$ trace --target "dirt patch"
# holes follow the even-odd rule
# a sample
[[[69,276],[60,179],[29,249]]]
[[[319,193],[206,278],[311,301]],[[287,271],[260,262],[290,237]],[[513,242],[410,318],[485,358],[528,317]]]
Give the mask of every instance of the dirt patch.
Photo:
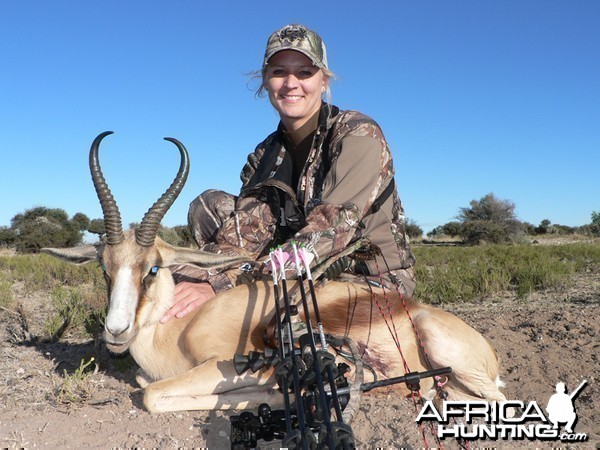
[[[0,446],[11,448],[216,448],[229,448],[229,412],[186,412],[152,415],[144,410],[141,400],[142,393],[133,379],[134,368],[123,371],[117,370],[118,360],[106,371],[88,375],[83,386],[71,386],[76,402],[70,401],[65,388],[64,370],[71,374],[84,361],[88,361],[95,351],[93,342],[79,342],[73,339],[54,343],[23,344],[29,337],[39,335],[43,317],[48,311],[48,298],[44,294],[20,292],[14,295],[23,306],[29,329],[24,334],[21,316],[13,311],[0,310]],[[600,274],[589,273],[576,279],[569,291],[532,294],[526,301],[518,301],[508,294],[471,304],[458,304],[444,307],[462,318],[489,338],[499,354],[507,398],[525,402],[536,401],[544,408],[558,381],[563,381],[571,391],[585,378],[589,382],[574,402],[579,419],[575,431],[588,434],[589,441],[569,448],[597,448],[600,438],[599,386],[600,370]],[[365,394],[353,426],[358,448],[422,448],[425,443],[415,423],[415,407],[410,400],[400,398],[390,390]],[[526,441],[475,441],[470,448],[493,447],[530,448],[566,447],[563,442]],[[443,447],[457,448],[456,441],[445,441]],[[278,442],[264,444],[262,448],[279,448]],[[427,445],[436,446],[435,441],[429,435]]]

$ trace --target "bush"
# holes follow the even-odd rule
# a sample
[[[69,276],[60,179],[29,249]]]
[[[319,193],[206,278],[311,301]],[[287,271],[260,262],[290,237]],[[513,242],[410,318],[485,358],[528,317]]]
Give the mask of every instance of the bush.
[[[544,234],[548,233],[550,225],[551,225],[551,221],[547,219],[543,219],[545,220],[542,220],[539,226],[534,229],[534,233],[537,234]]]
[[[423,231],[421,227],[415,221],[411,219],[407,219],[406,222],[406,232],[411,239],[417,239],[423,236]]]
[[[428,233],[427,234],[428,237],[439,237],[444,236],[455,237],[460,235],[463,225],[459,222],[455,221],[451,221],[443,225],[438,226]]]
[[[0,227],[0,247],[10,247],[14,246],[17,238],[16,232],[11,228],[4,226]]]
[[[460,212],[458,218],[461,222],[460,235],[464,242],[471,245],[485,242],[498,244],[515,242],[522,238],[525,231],[525,225],[516,218],[515,211],[515,204],[507,200],[497,199],[492,192],[479,200],[471,200],[469,208],[460,208]]]
[[[181,241],[181,246],[188,247],[198,247],[191,232],[188,226],[183,226],[181,225],[173,227],[173,229],[178,235]]]
[[[99,235],[99,236],[104,234],[106,233],[104,221],[103,219],[92,219],[89,224],[87,228],[88,232]]]
[[[175,246],[182,246],[184,245],[183,241],[180,236],[173,228],[165,227],[161,225],[158,230],[158,236],[168,243]]]
[[[74,226],[76,226],[78,230],[83,231],[87,230],[90,224],[90,219],[85,214],[81,213],[77,213],[72,217],[71,222],[72,222]]]
[[[600,236],[600,212],[593,211],[591,215],[592,221],[589,228],[592,235],[596,236]]]
[[[463,226],[460,222],[452,221],[447,223],[446,223],[442,228],[444,234],[453,237],[458,236],[461,234]]]
[[[17,214],[11,221],[11,228],[15,235],[14,245],[17,251],[23,253],[37,253],[42,247],[69,247],[78,245],[82,242],[83,234],[83,230],[82,226],[88,217],[80,213],[76,214],[72,220],[69,220],[67,213],[63,210],[58,208],[52,209],[44,207],[34,207],[21,214]]]
[[[524,229],[521,223],[515,220],[511,221],[505,221],[500,223],[488,220],[479,220],[466,222],[461,229],[461,236],[465,244],[474,245],[486,243],[501,244],[506,244],[516,242],[520,240],[524,233]]]

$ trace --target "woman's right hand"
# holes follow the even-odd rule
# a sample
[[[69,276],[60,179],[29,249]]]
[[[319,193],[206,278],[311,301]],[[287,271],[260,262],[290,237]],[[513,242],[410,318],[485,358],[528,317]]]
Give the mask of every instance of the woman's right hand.
[[[216,295],[210,284],[205,282],[200,283],[184,282],[180,282],[175,286],[174,299],[174,304],[167,311],[160,320],[160,323],[165,323],[173,317],[179,318],[183,317],[196,309],[201,305]]]

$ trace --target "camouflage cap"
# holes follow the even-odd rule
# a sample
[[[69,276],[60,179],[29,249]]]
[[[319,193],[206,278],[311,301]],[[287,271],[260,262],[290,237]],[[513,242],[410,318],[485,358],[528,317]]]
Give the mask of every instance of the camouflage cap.
[[[273,33],[268,40],[263,63],[263,69],[267,65],[270,58],[275,54],[284,50],[294,50],[302,53],[310,59],[316,67],[323,68],[328,68],[326,48],[320,36],[315,32],[308,29],[304,26],[299,24],[287,25]]]

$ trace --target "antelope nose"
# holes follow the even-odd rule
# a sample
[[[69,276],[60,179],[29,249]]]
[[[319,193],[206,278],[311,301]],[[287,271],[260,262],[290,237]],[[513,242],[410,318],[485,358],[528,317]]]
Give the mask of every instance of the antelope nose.
[[[125,332],[128,328],[128,325],[110,326],[107,324],[105,327],[106,331],[113,336],[117,337],[118,336]]]
[[[129,321],[124,318],[116,317],[109,315],[106,320],[105,329],[106,331],[113,336],[116,337],[122,334],[127,331],[130,327]]]

